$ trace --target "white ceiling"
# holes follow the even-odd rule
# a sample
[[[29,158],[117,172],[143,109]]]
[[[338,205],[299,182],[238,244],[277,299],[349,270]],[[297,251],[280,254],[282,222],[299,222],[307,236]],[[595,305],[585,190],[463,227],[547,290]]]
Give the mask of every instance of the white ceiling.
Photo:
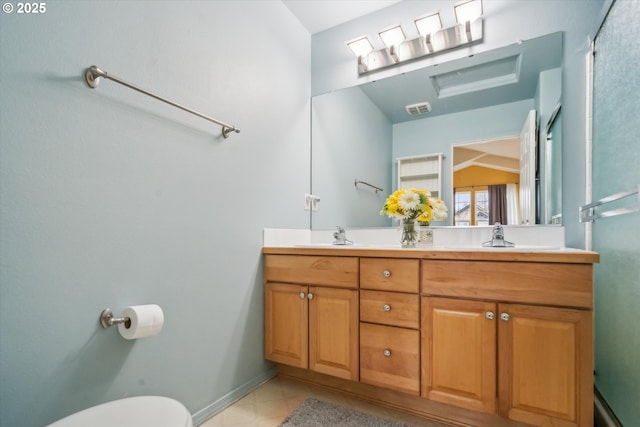
[[[317,33],[362,16],[389,6],[403,0],[282,0],[285,5],[298,19],[311,34]]]

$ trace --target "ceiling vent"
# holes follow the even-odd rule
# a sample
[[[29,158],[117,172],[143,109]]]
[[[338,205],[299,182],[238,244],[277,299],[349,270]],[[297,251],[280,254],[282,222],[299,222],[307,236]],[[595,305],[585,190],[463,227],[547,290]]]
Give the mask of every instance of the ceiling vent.
[[[406,111],[410,115],[419,115],[423,114],[428,113],[431,111],[431,105],[427,102],[423,102],[419,103],[405,106]]]

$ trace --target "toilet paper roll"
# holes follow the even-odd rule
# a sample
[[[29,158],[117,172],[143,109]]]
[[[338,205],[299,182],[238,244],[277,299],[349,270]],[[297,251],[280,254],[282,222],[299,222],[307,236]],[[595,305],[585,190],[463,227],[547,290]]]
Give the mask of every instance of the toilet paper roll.
[[[164,315],[161,307],[154,304],[145,305],[131,306],[125,308],[121,313],[120,317],[128,317],[131,321],[118,324],[118,329],[121,336],[129,340],[152,336],[159,334],[162,328],[164,320]]]

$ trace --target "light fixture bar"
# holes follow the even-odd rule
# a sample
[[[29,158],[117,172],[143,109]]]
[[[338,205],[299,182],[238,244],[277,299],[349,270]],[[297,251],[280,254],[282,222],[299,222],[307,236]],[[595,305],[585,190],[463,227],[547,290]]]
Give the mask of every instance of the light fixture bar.
[[[474,21],[456,25],[436,31],[414,39],[406,40],[396,44],[392,44],[390,48],[374,50],[358,58],[358,71],[360,75],[431,55],[480,41],[483,39],[483,21],[481,17]]]

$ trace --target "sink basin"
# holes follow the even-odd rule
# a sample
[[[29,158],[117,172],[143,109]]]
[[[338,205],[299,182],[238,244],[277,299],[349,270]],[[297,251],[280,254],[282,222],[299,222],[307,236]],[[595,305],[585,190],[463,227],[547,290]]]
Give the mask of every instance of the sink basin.
[[[452,245],[452,246],[445,245],[443,246],[434,246],[426,249],[434,249],[458,251],[528,251],[532,252],[541,251],[558,251],[566,249],[559,246],[529,245],[517,245],[513,247],[483,247],[479,245],[475,246],[467,246],[463,245],[459,246]],[[335,245],[331,243],[303,243],[292,245],[297,248],[322,248],[341,249],[358,248],[381,249],[400,248],[401,244],[378,244],[356,243],[349,245]]]
[[[294,247],[311,248],[348,248],[369,247],[373,245],[371,245],[357,243],[346,245],[335,245],[331,243],[305,243],[303,244],[295,244]]]
[[[564,248],[557,246],[530,245],[529,245],[516,245],[512,247],[494,247],[472,246],[448,246],[444,249],[455,250],[462,250],[501,251],[501,250],[508,251],[556,251],[564,249]]]

